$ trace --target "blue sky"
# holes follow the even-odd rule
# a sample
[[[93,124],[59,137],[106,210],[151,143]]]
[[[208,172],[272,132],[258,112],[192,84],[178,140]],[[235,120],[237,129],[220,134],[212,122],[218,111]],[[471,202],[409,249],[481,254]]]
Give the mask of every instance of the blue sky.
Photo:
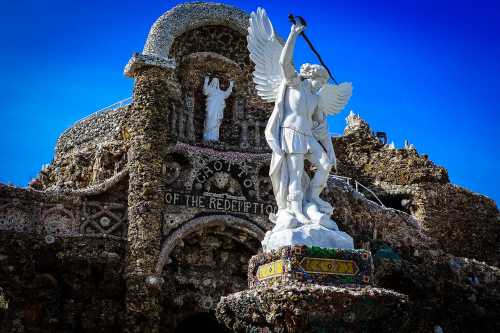
[[[500,6],[494,1],[356,1],[223,1],[249,11],[259,6],[266,8],[278,32],[285,38],[289,30],[287,16],[289,12],[306,17],[309,25],[307,32],[338,79],[353,82],[354,94],[348,107],[340,116],[330,119],[331,131],[340,133],[344,126],[344,118],[350,108],[366,119],[375,130],[386,131],[399,148],[406,138],[435,162],[447,168],[452,182],[500,201],[499,150],[500,75]],[[98,109],[131,95],[133,81],[123,76],[123,68],[133,52],[141,51],[151,25],[160,15],[178,2],[168,1],[15,1],[0,0],[3,14],[0,23],[0,61],[3,77],[0,81],[0,182],[24,185],[37,174],[42,164],[51,162],[57,136],[73,123]],[[302,41],[297,46],[295,63],[316,62],[313,55]]]

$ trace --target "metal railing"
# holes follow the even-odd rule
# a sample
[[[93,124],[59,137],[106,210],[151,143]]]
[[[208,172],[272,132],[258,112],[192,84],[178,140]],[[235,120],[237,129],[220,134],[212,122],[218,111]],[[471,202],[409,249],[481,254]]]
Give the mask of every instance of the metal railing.
[[[129,97],[114,103],[106,107],[99,110],[92,114],[95,114],[111,110],[114,110],[123,107],[132,103],[133,101],[133,97]]]
[[[421,228],[415,217],[411,214],[407,212],[394,208],[385,206],[375,193],[370,189],[357,181],[351,178],[337,175],[330,175],[328,180],[339,180],[343,182],[360,194],[366,199],[376,204],[385,209],[405,215],[410,218],[408,221],[418,228]],[[364,193],[360,192],[360,188],[361,189],[369,193],[375,200],[368,198]],[[350,184],[353,183],[354,185]]]
[[[79,120],[74,123],[69,127],[65,130],[63,132],[61,135],[62,136],[68,132],[78,124],[83,122],[95,116],[108,111],[115,110],[122,107],[126,106],[132,103],[133,101],[133,97],[129,97],[114,103],[108,106],[98,110]]]
[[[376,199],[380,206],[386,208],[385,206],[375,193],[367,187],[355,180],[355,187],[356,191],[361,193],[359,190],[360,187],[365,190],[367,191]]]
[[[359,190],[362,189],[368,192],[376,201],[372,200],[371,200],[379,205],[384,208],[387,208],[373,191],[367,187],[360,183],[358,181],[348,177],[336,175],[330,175],[329,178],[339,180],[344,182],[348,185],[352,187],[357,191],[355,192],[361,193],[363,193]]]
[[[352,178],[338,175],[330,175],[329,178],[333,179],[337,179],[343,181],[349,185],[350,186],[352,186],[351,183]]]

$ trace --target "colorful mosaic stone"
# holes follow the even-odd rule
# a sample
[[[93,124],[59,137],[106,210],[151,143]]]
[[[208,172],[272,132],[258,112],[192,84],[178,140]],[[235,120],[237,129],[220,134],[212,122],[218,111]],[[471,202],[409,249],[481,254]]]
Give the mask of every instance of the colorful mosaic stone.
[[[261,253],[252,257],[249,263],[248,278],[250,288],[265,286],[288,284],[292,281],[309,283],[329,286],[342,285],[368,285],[372,281],[373,263],[371,254],[368,250],[358,249],[353,250],[341,249],[330,249],[317,247],[297,246],[285,246],[267,253]]]

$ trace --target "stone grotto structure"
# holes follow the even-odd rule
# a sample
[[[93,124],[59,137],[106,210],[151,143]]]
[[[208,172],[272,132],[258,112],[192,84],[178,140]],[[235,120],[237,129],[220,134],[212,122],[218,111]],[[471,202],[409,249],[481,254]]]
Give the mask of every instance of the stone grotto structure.
[[[108,108],[79,121],[59,136],[53,160],[26,189],[0,184],[0,332],[228,332],[223,324],[218,323],[214,313],[221,297],[247,289],[248,260],[261,250],[260,242],[273,225],[267,218],[276,208],[268,174],[270,155],[263,132],[273,104],[265,104],[256,94],[246,41],[248,14],[235,7],[210,3],[191,3],[178,5],[158,18],[151,28],[142,53],[135,53],[125,68],[125,74],[135,80],[132,102],[125,106]],[[446,170],[422,155],[411,144],[399,149],[382,142],[363,119],[351,112],[343,136],[332,138],[338,160],[338,173],[331,178],[323,197],[334,205],[333,219],[354,238],[356,248],[372,251],[374,268],[372,285],[406,295],[405,312],[395,313],[366,296],[361,307],[352,312],[334,308],[331,313],[350,325],[350,331],[447,332],[500,332],[500,215],[494,200],[451,184]],[[219,78],[221,89],[226,90],[231,79],[235,82],[232,94],[227,98],[218,141],[203,141],[205,106],[203,80],[206,75]],[[294,320],[293,302],[301,295],[280,295],[290,312],[283,320]],[[378,317],[378,326],[357,326],[360,312],[364,318]],[[271,308],[267,318],[253,318],[264,322],[277,319]]]

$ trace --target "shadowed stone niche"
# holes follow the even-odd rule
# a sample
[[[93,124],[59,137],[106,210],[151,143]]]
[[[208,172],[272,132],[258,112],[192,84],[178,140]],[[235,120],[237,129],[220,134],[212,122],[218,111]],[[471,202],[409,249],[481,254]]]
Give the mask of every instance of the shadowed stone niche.
[[[222,225],[214,225],[192,232],[179,241],[170,254],[169,259],[162,272],[162,276],[165,283],[162,290],[162,302],[161,329],[170,332],[185,332],[199,329],[205,331],[209,327],[218,332],[224,332],[223,328],[217,324],[213,313],[221,296],[245,289],[247,285],[246,271],[249,258],[258,251],[260,244],[258,239],[244,231]]]
[[[170,50],[170,56],[175,59],[178,64],[182,63],[185,57],[195,53],[212,52],[225,56],[238,64],[242,68],[251,64],[248,54],[247,47],[246,35],[226,26],[218,25],[207,25],[188,31],[176,38]]]
[[[203,94],[203,82],[205,76],[216,77],[220,80],[220,88],[225,91],[229,85],[229,80],[235,81],[235,86],[231,95],[226,101],[223,120],[220,130],[220,141],[227,143],[231,143],[237,146],[239,143],[239,128],[232,123],[233,115],[233,109],[237,107],[237,103],[243,101],[244,97],[241,92],[245,91],[247,83],[240,67],[236,62],[217,53],[211,52],[197,52],[183,58],[183,61],[178,72],[178,77],[182,87],[185,109],[177,115],[179,126],[182,122],[181,128],[177,128],[179,139],[183,141],[201,141],[205,118],[205,101],[206,97]]]

